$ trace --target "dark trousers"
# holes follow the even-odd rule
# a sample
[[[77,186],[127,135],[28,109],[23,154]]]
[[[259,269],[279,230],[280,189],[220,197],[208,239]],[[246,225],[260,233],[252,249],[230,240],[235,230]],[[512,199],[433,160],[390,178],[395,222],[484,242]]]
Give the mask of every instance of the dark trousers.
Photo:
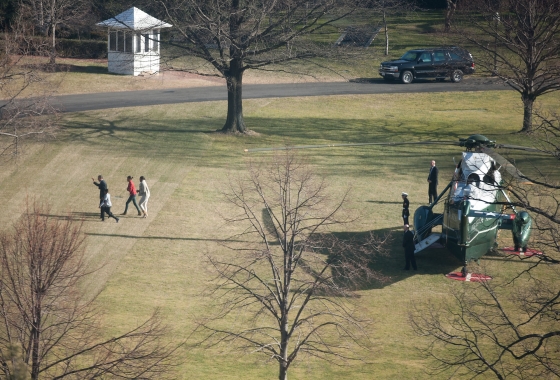
[[[436,200],[438,195],[437,192],[437,184],[432,182],[430,183],[429,184],[429,202],[430,204]]]
[[[406,216],[404,215],[402,216],[404,225],[408,225],[409,223],[409,217],[407,214]]]
[[[405,258],[406,262],[405,266],[405,270],[409,270],[410,268],[410,264],[412,264],[412,268],[415,270],[417,270],[417,265],[415,259],[414,250],[405,250]]]
[[[110,207],[104,206],[102,206],[101,209],[101,219],[104,220],[105,218],[105,213],[107,213],[108,217],[111,217],[115,219],[116,220],[118,220],[112,213],[110,209]]]
[[[127,213],[128,207],[130,202],[132,201],[134,206],[136,207],[138,214],[141,214],[141,211],[137,203],[136,199],[136,195],[130,195],[127,201],[126,201],[124,213]]]
[[[101,206],[100,211],[100,218],[103,219],[104,219],[104,216],[103,209]],[[104,197],[100,196],[100,202],[102,205],[103,198]]]

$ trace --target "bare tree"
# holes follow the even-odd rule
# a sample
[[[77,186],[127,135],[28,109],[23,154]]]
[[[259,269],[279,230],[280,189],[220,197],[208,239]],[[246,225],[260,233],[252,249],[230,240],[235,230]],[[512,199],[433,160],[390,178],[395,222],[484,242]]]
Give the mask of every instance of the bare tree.
[[[31,19],[34,26],[43,36],[50,37],[50,64],[56,64],[56,36],[58,28],[65,26],[74,25],[87,15],[89,2],[82,0],[20,0],[20,14],[25,16]]]
[[[514,378],[560,378],[560,285],[557,280],[560,274],[560,185],[558,180],[550,179],[546,166],[535,170],[536,175],[528,179],[534,184],[529,187],[512,187],[510,193],[513,205],[527,209],[533,216],[533,245],[542,250],[543,255],[533,259],[510,279],[503,274],[489,282],[476,285],[470,284],[453,293],[453,301],[442,306],[440,300],[424,305],[418,305],[410,317],[411,324],[420,336],[426,337],[429,341],[422,350],[435,361],[435,370],[452,373],[454,377],[464,376],[469,378],[491,374],[499,379]],[[541,149],[551,153],[555,159],[560,159],[560,140],[558,118],[537,115],[538,124],[533,128]]]
[[[41,85],[43,79],[36,69],[26,61],[32,51],[42,50],[42,46],[35,43],[36,41],[30,37],[22,23],[15,22],[12,33],[4,33],[2,40],[3,49],[0,54],[0,97],[5,100],[0,103],[0,157],[16,158],[21,152],[23,141],[45,139],[53,136],[58,128],[55,108],[50,104],[50,93],[46,91],[41,92]]]
[[[383,31],[384,31],[385,43],[384,55],[387,56],[389,53],[389,39],[388,22],[388,18],[393,15],[400,13],[408,12],[414,10],[414,4],[406,0],[377,0],[370,3],[370,7],[372,7],[376,12],[381,14]]]
[[[444,31],[445,33],[449,33],[451,29],[452,22],[456,11],[459,0],[446,0],[446,7],[445,16]]]
[[[335,0],[301,0],[279,1],[241,0],[170,0],[165,2],[167,17],[174,28],[176,35],[170,44],[176,49],[177,55],[189,55],[210,63],[217,75],[226,78],[228,97],[227,119],[221,131],[246,133],[247,129],[243,118],[242,101],[242,91],[243,75],[246,70],[262,69],[266,67],[300,59],[308,59],[326,52],[329,48],[328,44],[319,45],[313,44],[309,35],[314,34],[353,12],[356,8],[345,1]],[[174,66],[173,69],[185,69]]]
[[[9,379],[21,370],[21,360],[27,368],[27,374],[32,380],[43,379],[86,379],[101,378],[138,379],[160,379],[166,377],[166,372],[172,364],[173,345],[163,342],[166,331],[157,312],[144,322],[133,329],[116,336],[108,337],[103,333],[99,315],[93,305],[94,299],[85,297],[82,291],[85,279],[92,272],[87,269],[83,255],[84,241],[81,224],[70,219],[58,219],[50,214],[50,210],[37,204],[27,206],[27,212],[14,224],[13,229],[0,235],[0,363],[0,372]],[[19,349],[20,355],[14,355],[14,349]]]
[[[228,245],[236,254],[237,260],[229,260],[222,257],[210,257],[210,261],[217,274],[218,285],[211,294],[221,301],[222,311],[214,317],[202,322],[200,326],[208,334],[205,343],[211,345],[227,344],[260,353],[275,360],[279,366],[279,379],[286,380],[289,368],[300,355],[308,355],[323,359],[356,360],[361,357],[360,352],[368,346],[367,331],[368,321],[360,316],[353,301],[355,297],[352,290],[370,281],[381,280],[382,276],[369,268],[374,254],[384,253],[385,239],[376,239],[370,236],[352,241],[339,239],[330,230],[343,222],[337,216],[346,201],[346,193],[341,200],[333,203],[328,196],[325,183],[314,175],[309,166],[289,151],[274,158],[271,163],[250,163],[248,178],[231,183],[227,201],[240,213],[226,220],[244,228],[243,232],[231,239]],[[217,327],[223,319],[241,314],[247,315],[246,328],[232,329]]]
[[[465,8],[469,25],[463,31],[463,35],[481,50],[481,56],[477,58],[477,64],[501,78],[512,88],[521,94],[524,112],[522,132],[529,132],[532,127],[533,104],[539,96],[560,89],[560,2],[553,0],[484,0],[471,2]],[[473,27],[478,31],[475,35],[467,31]]]
[[[435,372],[443,372],[452,373],[454,378],[465,377],[472,378],[477,376],[490,374],[499,379],[514,378],[547,378],[560,377],[560,331],[558,327],[560,307],[560,294],[557,289],[550,289],[548,281],[539,281],[529,275],[519,277],[516,282],[496,285],[489,282],[480,283],[474,290],[472,284],[454,293],[454,302],[444,306],[435,302],[416,309],[411,319],[413,326],[421,336],[428,336],[431,340],[430,344],[422,348],[426,354],[435,360]],[[512,295],[512,286],[518,294]]]

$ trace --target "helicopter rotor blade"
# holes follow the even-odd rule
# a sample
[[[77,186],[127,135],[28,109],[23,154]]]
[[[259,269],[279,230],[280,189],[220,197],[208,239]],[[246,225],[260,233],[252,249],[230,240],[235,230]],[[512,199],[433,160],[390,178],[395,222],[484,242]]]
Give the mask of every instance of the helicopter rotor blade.
[[[283,147],[257,148],[247,149],[243,150],[250,153],[255,152],[278,151],[282,150],[303,149],[328,148],[366,146],[370,145],[387,146],[412,145],[423,145],[438,144],[461,145],[456,141],[446,141],[438,140],[440,141],[428,140],[430,141],[406,142],[389,142],[367,143],[346,143],[336,144],[314,145],[287,146]]]
[[[482,147],[481,150],[482,152],[487,154],[491,157],[503,168],[518,182],[522,184],[531,184],[523,174],[515,166],[502,156],[490,148]]]
[[[495,148],[502,148],[511,149],[522,150],[532,152],[540,152],[544,153],[542,150],[530,147],[513,145],[505,144],[496,144]]]

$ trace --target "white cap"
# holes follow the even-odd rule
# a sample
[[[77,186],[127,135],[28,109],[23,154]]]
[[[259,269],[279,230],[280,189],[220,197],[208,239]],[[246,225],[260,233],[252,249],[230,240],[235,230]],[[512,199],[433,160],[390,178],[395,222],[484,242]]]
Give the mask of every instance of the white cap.
[[[402,196],[407,196],[409,195],[405,192],[402,192]]]

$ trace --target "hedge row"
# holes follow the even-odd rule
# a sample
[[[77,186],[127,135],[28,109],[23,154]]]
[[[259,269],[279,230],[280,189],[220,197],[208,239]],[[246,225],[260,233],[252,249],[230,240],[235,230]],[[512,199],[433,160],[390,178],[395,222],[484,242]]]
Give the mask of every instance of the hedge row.
[[[57,56],[68,58],[88,58],[90,59],[107,58],[107,41],[85,40],[58,39],[57,44]]]

